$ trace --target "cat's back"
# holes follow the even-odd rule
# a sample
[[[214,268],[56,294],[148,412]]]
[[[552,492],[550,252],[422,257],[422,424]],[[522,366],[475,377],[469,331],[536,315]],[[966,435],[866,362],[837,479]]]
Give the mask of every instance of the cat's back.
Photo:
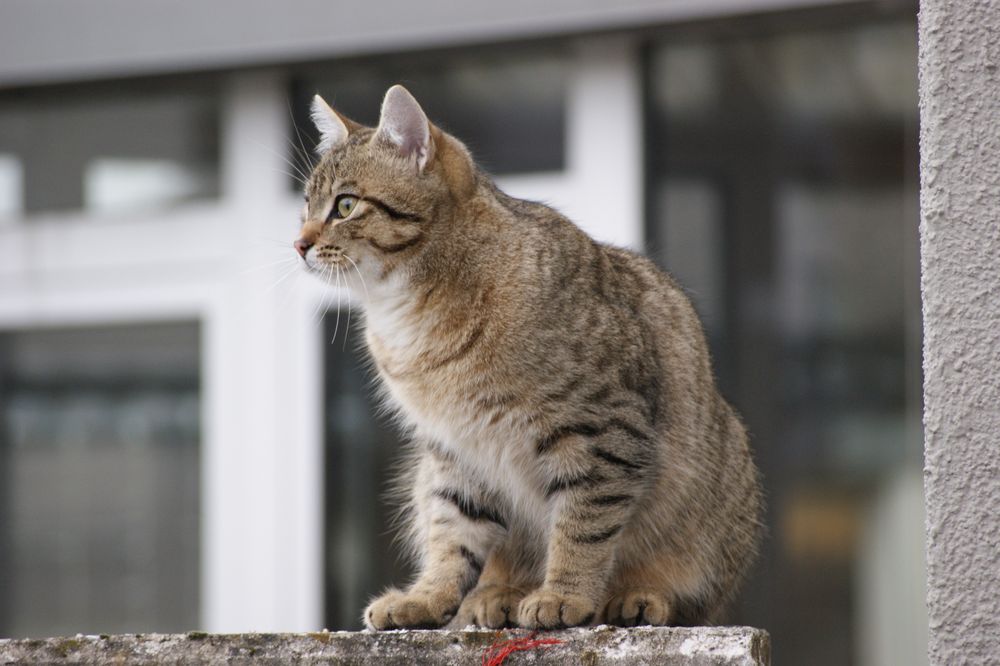
[[[529,313],[527,329],[521,332],[544,341],[542,353],[551,354],[553,346],[592,347],[591,351],[600,358],[603,347],[616,347],[627,355],[631,351],[641,351],[652,363],[665,354],[668,364],[688,364],[691,371],[710,375],[707,346],[700,320],[690,299],[676,280],[647,257],[631,250],[596,241],[564,215],[542,203],[514,198],[494,189],[498,201],[510,220],[501,230],[496,244],[517,255],[507,262],[522,267],[516,279],[507,282],[521,296],[510,301]],[[577,354],[576,361],[587,360],[585,355]]]
[[[525,260],[529,281],[553,300],[569,299],[598,301],[641,309],[644,303],[660,303],[678,309],[678,316],[697,319],[689,300],[676,280],[647,257],[631,250],[597,241],[571,220],[545,203],[512,197],[492,185],[488,190],[503,212],[498,215],[508,218],[501,234],[509,237],[497,240],[508,248],[510,237],[520,238],[523,242],[517,244]]]

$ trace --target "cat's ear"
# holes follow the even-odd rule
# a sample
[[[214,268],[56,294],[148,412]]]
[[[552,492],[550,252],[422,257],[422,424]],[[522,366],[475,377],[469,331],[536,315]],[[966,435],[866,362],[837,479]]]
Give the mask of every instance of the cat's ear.
[[[419,171],[423,171],[433,155],[434,147],[428,119],[416,99],[401,85],[394,85],[387,91],[381,109],[381,116],[376,136],[384,138],[397,147],[403,157],[413,161]]]
[[[319,94],[313,96],[311,107],[311,118],[320,134],[320,140],[315,149],[317,153],[322,154],[341,145],[347,140],[350,130],[344,118],[331,108]]]

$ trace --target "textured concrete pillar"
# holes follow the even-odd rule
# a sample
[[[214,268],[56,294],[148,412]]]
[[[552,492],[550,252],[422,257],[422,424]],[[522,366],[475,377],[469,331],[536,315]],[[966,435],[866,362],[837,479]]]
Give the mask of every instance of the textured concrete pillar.
[[[930,637],[929,654],[933,664],[995,663],[1000,656],[1000,69],[1000,2],[993,0],[920,0],[921,207],[922,286],[924,323],[925,481]]]

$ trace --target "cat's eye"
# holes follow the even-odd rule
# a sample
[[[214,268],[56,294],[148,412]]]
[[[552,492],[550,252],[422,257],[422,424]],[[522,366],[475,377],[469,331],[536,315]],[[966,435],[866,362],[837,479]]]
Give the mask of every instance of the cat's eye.
[[[335,201],[332,213],[331,214],[331,218],[336,219],[343,219],[348,217],[357,205],[358,201],[356,197],[349,195],[339,195]]]

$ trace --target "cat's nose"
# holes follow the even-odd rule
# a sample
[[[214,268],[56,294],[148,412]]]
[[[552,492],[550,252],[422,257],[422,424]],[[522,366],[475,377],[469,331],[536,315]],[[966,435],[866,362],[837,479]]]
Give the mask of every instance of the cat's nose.
[[[300,255],[301,257],[305,258],[306,254],[313,244],[301,238],[294,241],[293,245],[296,250]]]

